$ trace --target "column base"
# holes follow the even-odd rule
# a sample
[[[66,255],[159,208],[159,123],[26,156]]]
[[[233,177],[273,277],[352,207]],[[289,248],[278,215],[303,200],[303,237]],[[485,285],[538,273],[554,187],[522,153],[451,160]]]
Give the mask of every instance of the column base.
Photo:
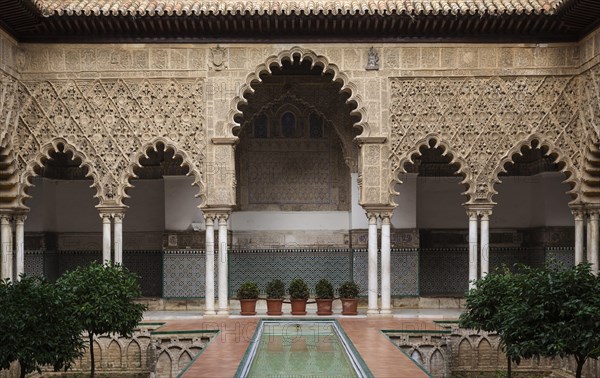
[[[379,314],[379,310],[377,309],[368,309],[367,312],[367,316],[378,316]]]
[[[228,309],[220,309],[217,311],[217,315],[220,316],[229,316],[230,314]]]
[[[203,316],[217,316],[217,313],[213,310],[208,310],[204,312]]]
[[[392,317],[393,315],[392,310],[390,309],[383,309],[379,311],[380,316],[388,317]]]

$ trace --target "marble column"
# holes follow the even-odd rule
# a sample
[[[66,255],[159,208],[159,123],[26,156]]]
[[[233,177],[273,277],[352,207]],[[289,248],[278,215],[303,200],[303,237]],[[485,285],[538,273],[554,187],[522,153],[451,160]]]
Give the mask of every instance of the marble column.
[[[112,261],[111,256],[111,215],[108,213],[101,213],[100,216],[102,219],[102,233],[103,237],[102,248],[103,263]]]
[[[12,280],[13,274],[13,268],[12,223],[11,224],[12,218],[10,214],[0,214],[0,230],[1,252],[1,279],[8,279]]]
[[[228,263],[227,226],[228,214],[220,214],[218,217],[218,279],[218,315],[229,315],[228,298]]]
[[[575,266],[583,262],[584,262],[584,226],[585,212],[580,208],[572,208],[572,214],[574,215],[575,223]]]
[[[382,214],[381,233],[381,309],[380,314],[385,315],[392,315],[391,302],[391,245],[390,238],[391,234],[390,227],[390,222],[391,214]]]
[[[591,221],[592,223],[590,211],[587,212],[586,233],[586,262],[591,264],[592,260],[592,256],[591,254],[592,248],[591,233],[592,226]]]
[[[20,280],[21,275],[24,274],[24,223],[26,219],[26,215],[20,214],[15,216],[15,220],[16,228],[15,232],[16,242],[16,266],[15,279]]]
[[[114,262],[121,265],[123,264],[123,237],[122,239],[123,231],[123,223],[124,213],[117,213],[113,215],[114,225]]]
[[[469,290],[475,287],[475,283],[473,282],[477,279],[478,265],[478,245],[477,241],[478,227],[478,219],[477,212],[469,210],[468,212],[469,220]]]
[[[591,260],[592,270],[595,274],[598,274],[599,266],[599,240],[600,234],[599,225],[600,209],[593,209],[589,211],[590,223],[590,240],[591,244],[590,249]]]
[[[490,252],[489,243],[489,218],[491,214],[491,211],[485,211],[485,210],[481,212],[480,228],[481,228],[480,252],[481,266],[481,272],[480,277],[483,278],[488,274],[489,270],[489,256]]]
[[[378,265],[377,230],[377,215],[372,213],[367,214],[369,220],[368,231],[368,307],[367,314],[373,315],[379,313],[378,308]]]
[[[215,308],[214,275],[214,219],[212,215],[205,215],[206,230],[205,247],[206,268],[205,271],[205,310],[204,315],[210,316],[211,315],[216,315]]]

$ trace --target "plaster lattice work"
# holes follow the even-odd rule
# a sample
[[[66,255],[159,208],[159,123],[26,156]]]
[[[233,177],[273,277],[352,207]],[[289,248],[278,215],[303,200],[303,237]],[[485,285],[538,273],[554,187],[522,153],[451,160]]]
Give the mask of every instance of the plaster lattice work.
[[[459,167],[459,173],[463,175],[470,203],[491,203],[498,174],[503,171],[504,164],[511,161],[513,154],[519,153],[520,149],[536,140],[552,154],[556,154],[558,161],[564,163],[564,170],[572,187],[571,194],[575,197],[579,196],[581,171],[584,159],[582,147],[595,135],[594,128],[584,126],[579,117],[580,97],[577,76],[515,77],[462,78],[411,78],[407,79],[397,78],[391,80],[391,153],[392,169],[395,176],[404,170],[404,164],[411,161],[411,155],[418,153],[419,147],[428,145],[430,140],[442,146],[446,153],[450,153]]]
[[[99,80],[23,81],[21,93],[21,111],[13,145],[21,146],[17,154],[22,192],[19,201],[22,206],[36,166],[41,165],[48,152],[57,149],[60,144],[75,154],[88,169],[88,175],[94,179],[94,185],[101,205],[122,205],[123,199],[127,197],[126,189],[132,186],[128,181],[136,175],[133,170],[149,148],[161,143],[181,156],[195,178],[195,184],[200,187],[199,195],[203,195],[204,186],[202,173],[206,144],[203,120],[203,81],[198,79],[182,79],[112,80]]]

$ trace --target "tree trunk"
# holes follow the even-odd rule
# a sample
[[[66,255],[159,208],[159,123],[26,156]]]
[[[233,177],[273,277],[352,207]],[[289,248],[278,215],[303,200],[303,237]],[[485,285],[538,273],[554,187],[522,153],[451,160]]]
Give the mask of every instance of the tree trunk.
[[[90,332],[89,334],[90,352],[90,363],[91,365],[90,378],[94,378],[95,374],[95,366],[94,353],[93,346],[94,348],[93,341],[93,333]]]
[[[22,362],[19,362],[20,370],[20,378],[25,378],[26,374],[26,368]]]
[[[511,358],[507,358],[507,374],[507,378],[512,378],[512,362]]]
[[[576,357],[577,366],[576,373],[576,378],[580,378],[582,377],[582,373],[583,367],[586,361],[586,358],[582,358]]]

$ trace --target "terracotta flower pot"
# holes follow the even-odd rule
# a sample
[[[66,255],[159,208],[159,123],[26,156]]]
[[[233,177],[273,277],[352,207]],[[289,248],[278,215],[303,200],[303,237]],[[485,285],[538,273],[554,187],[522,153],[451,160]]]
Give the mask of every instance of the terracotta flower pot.
[[[257,300],[255,299],[240,299],[241,307],[241,315],[256,315],[256,304]]]
[[[332,310],[332,305],[333,299],[316,299],[317,305],[317,315],[332,315],[333,311]]]
[[[305,315],[307,314],[306,310],[306,306],[307,300],[305,299],[291,299],[291,314],[294,315]]]
[[[345,298],[347,299],[342,298],[342,315],[356,315],[358,314],[357,310],[358,304],[358,298]]]
[[[267,315],[275,315],[273,316],[281,315],[283,314],[282,309],[283,299],[267,299]]]

